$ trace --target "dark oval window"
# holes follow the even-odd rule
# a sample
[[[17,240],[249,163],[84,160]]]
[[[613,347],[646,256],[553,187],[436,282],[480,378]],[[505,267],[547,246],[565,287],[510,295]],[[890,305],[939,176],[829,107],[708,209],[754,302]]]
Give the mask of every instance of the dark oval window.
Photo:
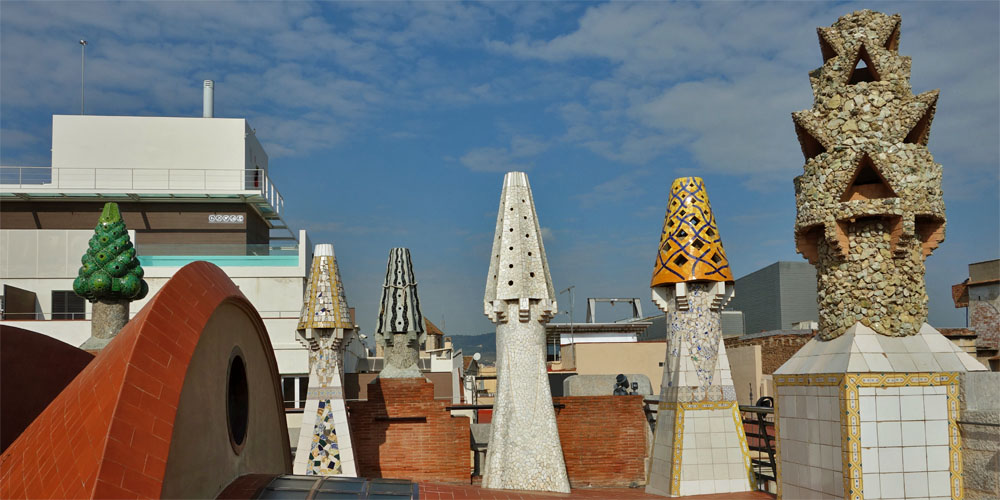
[[[249,406],[248,384],[245,365],[241,354],[237,348],[231,356],[227,386],[227,412],[229,436],[234,450],[239,454],[245,441],[248,426]]]

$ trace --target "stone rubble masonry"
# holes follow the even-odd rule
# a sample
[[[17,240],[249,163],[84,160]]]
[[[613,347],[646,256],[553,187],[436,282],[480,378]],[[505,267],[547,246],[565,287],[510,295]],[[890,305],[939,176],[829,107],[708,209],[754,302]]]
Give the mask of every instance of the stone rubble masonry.
[[[435,400],[433,385],[422,378],[390,379],[380,378],[369,384],[367,401],[348,401],[350,426],[354,435],[356,460],[359,476],[461,483],[469,483],[471,468],[470,441],[470,423],[468,417],[453,417],[445,408],[451,404],[449,400]]]
[[[738,336],[724,340],[727,349],[756,345],[761,345],[761,372],[768,375],[772,374],[806,344],[813,337],[814,331],[804,329],[801,334],[785,334],[754,338],[741,340]]]
[[[504,179],[484,300],[484,313],[496,324],[497,358],[497,385],[489,445],[484,466],[483,483],[484,488],[568,492],[570,488],[553,406],[546,365],[545,324],[557,310],[554,290],[546,261],[540,228],[527,175],[521,172],[508,172]]]
[[[960,398],[962,405],[960,429],[962,441],[963,472],[965,481],[965,500],[983,500],[1000,498],[1000,426],[1000,373],[994,372],[963,373]]]
[[[795,179],[797,214],[795,229],[797,250],[818,268],[819,337],[826,339],[834,338],[858,321],[884,335],[901,336],[916,334],[927,315],[923,260],[944,240],[945,214],[941,185],[942,170],[926,148],[939,91],[935,90],[914,96],[910,88],[910,58],[898,55],[900,17],[862,10],[841,17],[833,26],[818,30],[824,65],[809,74],[815,101],[812,109],[793,113],[793,121],[806,162],[803,174]]]

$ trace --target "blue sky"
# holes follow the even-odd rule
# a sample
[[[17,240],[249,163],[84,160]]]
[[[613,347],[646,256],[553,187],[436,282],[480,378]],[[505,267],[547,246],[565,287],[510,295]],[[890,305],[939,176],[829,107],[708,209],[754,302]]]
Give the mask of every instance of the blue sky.
[[[640,297],[651,315],[648,286],[670,182],[679,175],[705,177],[726,250],[737,278],[778,260],[800,260],[793,247],[794,198],[792,180],[804,165],[789,113],[812,106],[807,72],[822,64],[815,28],[862,7],[903,15],[900,52],[913,58],[913,91],[942,89],[928,147],[943,166],[948,220],[947,240],[927,262],[932,325],[964,326],[964,312],[952,306],[949,287],[967,277],[967,264],[1000,256],[1000,150],[999,4],[995,2],[833,3],[794,2],[448,3],[4,2],[0,6],[0,159],[3,165],[49,165],[52,115],[79,112],[79,38],[87,39],[87,109],[89,114],[200,116],[202,79],[216,79],[216,117],[247,117],[270,155],[270,175],[285,197],[288,222],[309,231],[313,243],[334,242],[349,298],[364,331],[372,331],[389,247],[411,247],[425,315],[454,335],[492,331],[482,312],[482,297],[503,172],[524,169],[530,176],[556,290],[575,284],[577,321],[583,321],[586,297]],[[602,308],[598,319],[618,319],[626,312]],[[567,295],[561,295],[560,309],[569,309]]]

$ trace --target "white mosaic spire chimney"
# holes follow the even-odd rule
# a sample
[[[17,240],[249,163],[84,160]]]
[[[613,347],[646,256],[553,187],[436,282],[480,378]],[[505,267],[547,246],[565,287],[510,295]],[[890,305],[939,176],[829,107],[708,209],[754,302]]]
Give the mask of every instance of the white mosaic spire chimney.
[[[421,376],[418,364],[420,343],[425,342],[426,337],[410,252],[408,248],[394,248],[390,250],[380,304],[379,314],[376,332],[376,341],[384,350],[384,365],[379,378],[416,378]]]
[[[332,244],[318,244],[315,248],[296,336],[300,343],[309,349],[309,384],[304,406],[296,455],[293,467],[294,474],[345,476],[356,477],[356,468],[343,393],[342,357],[344,340],[351,335],[354,329]]]
[[[482,483],[485,488],[565,492],[570,490],[553,407],[546,366],[546,348],[544,324],[556,313],[557,307],[531,191],[526,174],[521,172],[510,172],[505,175],[484,299],[484,312],[497,326],[497,386],[490,438]]]

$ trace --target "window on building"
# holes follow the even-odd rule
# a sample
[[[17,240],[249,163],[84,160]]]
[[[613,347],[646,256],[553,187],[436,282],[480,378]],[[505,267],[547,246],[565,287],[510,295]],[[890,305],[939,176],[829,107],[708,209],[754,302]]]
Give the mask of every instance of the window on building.
[[[554,334],[552,335],[548,335],[546,340],[547,346],[547,361],[552,362],[561,361],[560,342],[560,338],[559,334]]]
[[[281,377],[284,406],[287,409],[304,409],[306,397],[307,394],[309,377],[306,375],[289,375]]]
[[[77,295],[72,291],[52,291],[52,319],[61,320],[85,319],[85,299]]]

